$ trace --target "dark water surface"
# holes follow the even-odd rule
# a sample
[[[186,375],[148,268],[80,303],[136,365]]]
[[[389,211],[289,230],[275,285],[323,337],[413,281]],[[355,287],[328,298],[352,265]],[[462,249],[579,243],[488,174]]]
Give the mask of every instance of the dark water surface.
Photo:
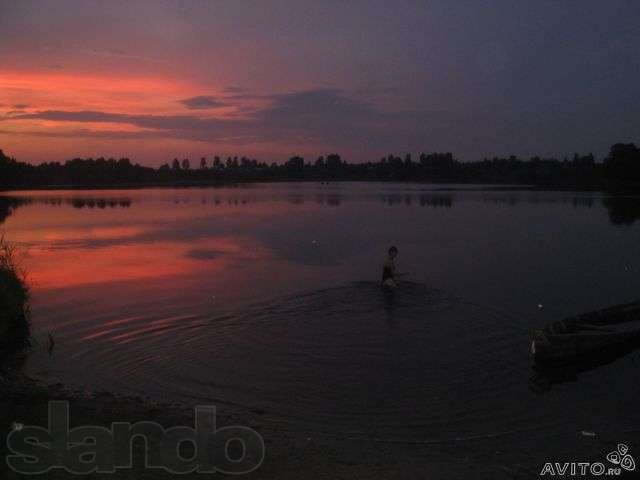
[[[433,443],[498,438],[506,445],[521,441],[569,443],[566,449],[579,453],[582,430],[622,441],[640,430],[640,356],[635,351],[605,366],[558,379],[533,372],[527,348],[531,329],[560,317],[640,298],[640,199],[591,193],[516,191],[447,185],[345,184],[281,184],[212,189],[176,189],[10,192],[0,196],[0,219],[7,238],[20,245],[33,290],[33,325],[40,339],[51,329],[57,342],[51,358],[43,347],[34,349],[26,365],[27,372],[49,382],[61,382],[89,390],[107,390],[201,403],[235,403],[272,416],[288,428],[354,438]],[[399,269],[409,274],[395,297],[386,296],[377,286],[388,245],[400,247]]]

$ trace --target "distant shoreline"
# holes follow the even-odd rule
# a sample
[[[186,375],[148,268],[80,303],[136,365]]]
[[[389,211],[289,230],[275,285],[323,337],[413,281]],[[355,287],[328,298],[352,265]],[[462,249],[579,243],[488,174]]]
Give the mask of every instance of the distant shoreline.
[[[0,151],[0,189],[59,189],[64,188],[87,189],[178,187],[209,187],[256,183],[305,182],[395,182],[441,184],[452,183],[470,185],[521,185],[542,190],[640,190],[640,149],[633,144],[618,143],[611,146],[609,155],[597,162],[592,154],[584,155],[575,154],[572,159],[543,158],[536,156],[526,160],[513,156],[505,158],[494,157],[472,162],[460,162],[449,152],[420,153],[419,157],[388,155],[375,162],[349,163],[335,153],[319,157],[311,163],[299,156],[294,156],[283,163],[267,163],[244,157],[228,157],[225,161],[216,155],[213,160],[203,157],[196,166],[187,158],[177,159],[156,168],[133,163],[129,158],[75,158],[64,163],[52,162],[34,165],[16,160]]]

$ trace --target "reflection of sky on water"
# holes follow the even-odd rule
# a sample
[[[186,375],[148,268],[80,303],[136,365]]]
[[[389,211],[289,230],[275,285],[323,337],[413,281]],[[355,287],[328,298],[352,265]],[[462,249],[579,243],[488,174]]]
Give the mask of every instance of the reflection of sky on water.
[[[8,238],[20,245],[34,291],[91,284],[115,285],[129,280],[133,289],[146,289],[177,279],[175,291],[198,286],[250,296],[276,288],[286,290],[316,286],[338,281],[375,279],[387,245],[398,244],[401,248],[400,263],[417,279],[467,293],[482,293],[492,285],[494,295],[500,298],[499,287],[517,282],[535,289],[537,297],[549,296],[549,276],[564,289],[572,281],[595,288],[598,275],[615,276],[631,262],[632,250],[620,248],[630,238],[617,225],[631,227],[640,213],[638,198],[610,196],[592,192],[549,192],[435,185],[357,184],[275,184],[228,188],[11,192],[0,196],[0,211]]]

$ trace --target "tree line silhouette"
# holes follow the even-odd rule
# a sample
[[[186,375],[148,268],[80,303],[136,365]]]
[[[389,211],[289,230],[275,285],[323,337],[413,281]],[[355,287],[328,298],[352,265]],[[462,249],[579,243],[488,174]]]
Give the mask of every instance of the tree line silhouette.
[[[274,163],[269,164],[245,157],[203,158],[193,167],[189,158],[177,159],[156,168],[133,164],[129,158],[72,159],[63,163],[51,162],[35,165],[19,161],[6,155],[0,149],[0,189],[66,186],[77,187],[167,185],[206,185],[239,182],[300,180],[329,181],[402,181],[513,184],[526,184],[545,187],[611,188],[640,186],[640,149],[633,144],[617,143],[611,147],[608,155],[599,162],[590,154],[561,159],[533,157],[527,160],[512,156],[505,158],[494,157],[472,162],[460,162],[450,153],[422,153],[415,159],[410,153],[403,156],[387,155],[376,162],[348,163],[337,154],[322,155],[312,162],[307,162],[303,157],[294,156],[282,164]]]

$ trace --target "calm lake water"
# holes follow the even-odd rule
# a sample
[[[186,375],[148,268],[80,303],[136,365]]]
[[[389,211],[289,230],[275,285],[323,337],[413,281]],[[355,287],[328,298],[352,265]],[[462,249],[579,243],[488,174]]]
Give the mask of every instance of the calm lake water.
[[[483,439],[503,449],[535,445],[563,445],[567,452],[590,451],[583,430],[615,442],[639,436],[640,356],[635,352],[599,368],[556,378],[533,371],[528,349],[530,331],[550,320],[640,298],[640,197],[610,197],[600,193],[544,192],[444,185],[283,183],[224,188],[5,192],[0,197],[0,220],[7,239],[19,245],[33,292],[32,319],[37,339],[52,331],[57,343],[50,357],[43,342],[30,354],[24,369],[47,382],[62,382],[79,389],[112,391],[199,403],[238,404],[268,415],[286,428],[343,437],[437,444]],[[378,288],[382,262],[391,243],[399,247],[398,267],[409,274],[393,299]]]

